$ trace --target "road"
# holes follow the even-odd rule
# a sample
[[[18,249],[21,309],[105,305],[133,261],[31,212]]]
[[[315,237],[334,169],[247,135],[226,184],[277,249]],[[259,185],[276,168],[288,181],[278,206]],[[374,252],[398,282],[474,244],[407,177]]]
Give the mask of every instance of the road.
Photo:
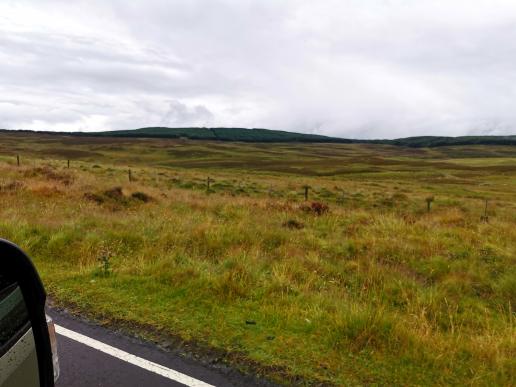
[[[272,386],[270,383],[225,367],[210,366],[174,353],[163,350],[153,344],[120,334],[51,309],[47,312],[54,320],[58,334],[58,349],[61,373],[56,387],[78,386],[83,387],[100,386],[104,387],[119,386],[150,386],[154,387],[171,386],[253,386]]]

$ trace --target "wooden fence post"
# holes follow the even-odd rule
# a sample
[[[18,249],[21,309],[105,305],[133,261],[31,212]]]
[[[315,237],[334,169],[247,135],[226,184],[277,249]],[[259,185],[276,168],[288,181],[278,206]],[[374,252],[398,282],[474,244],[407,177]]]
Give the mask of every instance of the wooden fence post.
[[[430,212],[431,208],[431,204],[434,200],[434,197],[432,196],[430,196],[425,199],[427,204],[427,212]]]
[[[17,159],[17,166],[20,166],[20,159],[18,153],[16,157]]]
[[[488,207],[488,199],[485,199],[485,203],[484,214],[485,215],[481,216],[481,221],[486,222],[486,224],[489,220],[487,213]]]
[[[306,202],[308,200],[308,196],[309,188],[311,188],[307,185],[305,185],[304,187],[303,185],[304,191],[304,196]]]

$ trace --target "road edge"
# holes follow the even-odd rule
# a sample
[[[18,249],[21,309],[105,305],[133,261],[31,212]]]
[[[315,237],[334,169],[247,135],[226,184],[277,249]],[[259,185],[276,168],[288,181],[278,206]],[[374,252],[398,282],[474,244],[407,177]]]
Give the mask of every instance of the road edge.
[[[91,310],[87,311],[73,303],[60,300],[49,293],[47,303],[48,307],[60,314],[83,323],[108,329],[117,334],[145,345],[154,345],[161,351],[193,361],[210,370],[221,374],[231,379],[237,380],[247,379],[257,386],[270,387],[277,387],[282,385],[317,386],[326,387],[334,384],[318,380],[310,380],[290,373],[283,367],[276,367],[261,364],[246,357],[245,353],[231,352],[209,347],[192,340],[185,340],[178,336],[165,333],[154,327],[121,319],[114,318]]]

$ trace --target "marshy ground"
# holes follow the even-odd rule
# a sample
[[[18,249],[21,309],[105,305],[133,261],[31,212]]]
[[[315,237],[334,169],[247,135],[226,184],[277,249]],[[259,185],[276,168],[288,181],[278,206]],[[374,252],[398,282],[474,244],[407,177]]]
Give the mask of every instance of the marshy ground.
[[[282,383],[333,384],[407,384],[514,385],[516,364],[516,147],[480,146],[415,149],[381,145],[309,144],[255,144],[173,140],[118,139],[1,133],[0,144],[0,235],[17,243],[31,254],[54,301],[107,323],[115,323],[157,339],[165,339],[210,355],[217,360],[260,373]]]

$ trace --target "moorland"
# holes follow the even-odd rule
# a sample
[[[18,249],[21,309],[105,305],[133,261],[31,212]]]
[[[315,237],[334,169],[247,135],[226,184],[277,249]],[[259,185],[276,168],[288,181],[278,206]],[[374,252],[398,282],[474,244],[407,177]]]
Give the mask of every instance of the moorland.
[[[156,341],[287,384],[378,385],[514,385],[516,365],[516,146],[472,145],[414,148],[385,144],[251,143],[184,139],[116,138],[1,132],[0,139],[0,236],[21,245],[32,256],[55,306]]]

